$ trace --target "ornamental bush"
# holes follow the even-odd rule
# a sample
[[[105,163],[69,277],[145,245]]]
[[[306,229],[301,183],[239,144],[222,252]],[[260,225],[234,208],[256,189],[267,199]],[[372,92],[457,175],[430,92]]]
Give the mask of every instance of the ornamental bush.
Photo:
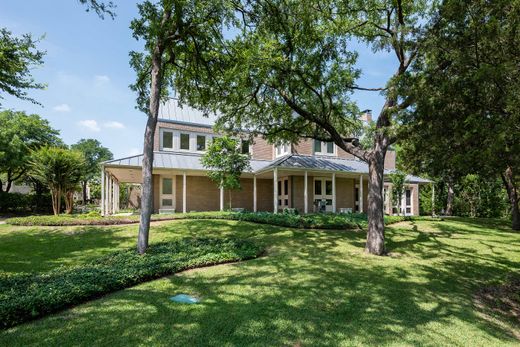
[[[42,274],[0,274],[0,327],[5,328],[93,299],[105,294],[191,268],[255,258],[263,251],[260,246],[248,240],[204,238],[182,239],[176,241],[151,245],[147,253],[141,257],[133,248],[115,252],[83,265],[71,267],[63,266]]]

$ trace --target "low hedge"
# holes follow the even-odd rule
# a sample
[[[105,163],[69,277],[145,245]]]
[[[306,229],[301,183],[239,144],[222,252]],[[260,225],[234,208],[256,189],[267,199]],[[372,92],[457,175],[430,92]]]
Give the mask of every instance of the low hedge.
[[[312,229],[360,229],[367,227],[367,222],[366,215],[354,213],[350,214],[331,214],[333,213],[300,215],[289,213],[283,213],[275,214],[266,212],[192,212],[184,214],[174,214],[152,215],[151,220],[154,221],[184,219],[212,219],[237,220],[286,227]],[[110,225],[139,223],[139,215],[123,216],[114,216],[102,217],[98,215],[86,214],[80,214],[78,215],[40,216],[34,216],[10,218],[6,220],[6,224],[25,226],[61,226],[84,225]],[[385,216],[385,224],[390,224],[411,218],[410,217],[394,216]]]
[[[0,327],[6,328],[95,298],[105,294],[119,290],[150,280],[155,279],[187,269],[254,258],[258,256],[262,250],[259,245],[247,240],[202,238],[195,239],[183,239],[171,242],[152,245],[146,254],[140,257],[134,249],[121,250],[80,266],[69,267],[63,266],[41,274],[0,274]]]

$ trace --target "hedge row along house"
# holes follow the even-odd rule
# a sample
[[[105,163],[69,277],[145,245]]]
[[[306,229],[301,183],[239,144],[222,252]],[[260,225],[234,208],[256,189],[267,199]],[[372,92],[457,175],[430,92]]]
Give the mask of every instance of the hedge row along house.
[[[310,139],[302,139],[298,144],[272,145],[261,137],[255,137],[252,142],[244,138],[241,142],[241,152],[250,155],[251,170],[241,175],[242,190],[230,192],[234,207],[254,211],[280,212],[287,208],[293,208],[302,213],[327,212],[366,212],[368,189],[368,165],[333,144]],[[219,135],[213,131],[213,118],[203,117],[201,112],[186,106],[181,107],[174,99],[161,105],[154,143],[153,180],[154,213],[163,213],[224,210],[228,205],[229,196],[207,177],[207,171],[202,165],[200,160],[211,140]],[[141,183],[141,169],[143,154],[103,162],[102,170],[102,188],[101,209],[103,215],[117,213],[119,209],[119,183]],[[407,182],[401,205],[404,215],[419,215],[419,186],[430,181],[414,176],[407,176]],[[389,179],[385,178],[384,192],[385,196],[385,214],[399,213],[392,205],[390,194],[392,185]],[[391,173],[395,168],[395,151],[388,151],[385,161],[385,175]],[[362,116],[365,122],[372,117],[368,110]]]

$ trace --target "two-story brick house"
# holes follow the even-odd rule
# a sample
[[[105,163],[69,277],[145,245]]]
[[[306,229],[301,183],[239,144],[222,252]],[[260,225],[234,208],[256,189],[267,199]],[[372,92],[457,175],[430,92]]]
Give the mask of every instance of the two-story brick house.
[[[285,208],[294,208],[303,213],[322,211],[333,212],[366,211],[368,188],[368,165],[333,144],[304,138],[299,144],[275,146],[258,136],[251,142],[242,139],[241,150],[251,156],[251,171],[243,173],[241,180],[243,190],[231,192],[233,207],[254,211],[280,212]],[[224,210],[228,205],[229,195],[208,178],[200,159],[213,137],[220,136],[213,131],[211,118],[202,117],[200,113],[188,107],[181,108],[173,101],[162,106],[154,140],[153,189],[154,212],[179,212]],[[141,172],[142,154],[109,161],[103,163],[102,206],[103,215],[118,212],[119,182],[141,183]],[[429,181],[409,175],[402,205],[404,212],[408,215],[419,215],[419,185]],[[392,184],[385,181],[385,213],[390,214],[397,211],[392,208],[389,193]],[[395,169],[395,152],[388,151],[385,162],[386,174]]]

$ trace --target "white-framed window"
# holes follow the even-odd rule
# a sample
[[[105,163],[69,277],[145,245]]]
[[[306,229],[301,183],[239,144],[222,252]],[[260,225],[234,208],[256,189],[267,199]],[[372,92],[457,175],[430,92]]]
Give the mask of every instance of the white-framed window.
[[[279,145],[275,146],[275,156],[278,157],[288,154],[290,154],[291,149],[291,145],[287,143],[286,143]]]
[[[174,135],[173,131],[168,130],[164,129],[160,129],[160,149],[163,150],[173,150],[174,148]]]
[[[160,209],[175,209],[175,176],[161,176],[160,183]]]
[[[182,131],[179,135],[179,149],[182,150],[190,150],[190,134],[188,133],[182,133]]]
[[[246,139],[242,139],[240,143],[241,148],[240,146],[241,152],[243,154],[251,154],[251,143],[250,141]]]
[[[278,183],[278,207],[282,209],[289,207],[289,181],[287,177],[286,178],[282,178],[278,180],[277,185]]]
[[[314,140],[314,144],[313,148],[315,154],[324,155],[335,155],[336,153],[336,147],[334,143],[332,142],[327,142],[316,140]]]
[[[196,150],[199,151],[205,151],[206,149],[206,137],[207,136],[198,134],[197,136],[196,134]]]

